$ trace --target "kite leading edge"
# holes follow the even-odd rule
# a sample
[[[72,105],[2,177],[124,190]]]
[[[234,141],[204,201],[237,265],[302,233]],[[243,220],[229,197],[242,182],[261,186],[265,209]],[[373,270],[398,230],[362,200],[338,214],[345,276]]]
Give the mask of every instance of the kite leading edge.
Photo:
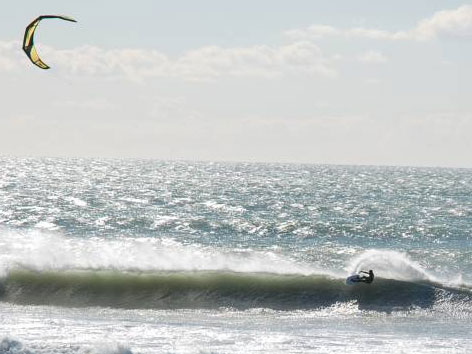
[[[78,22],[72,18],[66,16],[52,15],[44,15],[40,16],[30,23],[26,28],[24,37],[23,42],[23,49],[30,60],[34,64],[42,69],[49,69],[50,67],[41,60],[34,45],[34,38],[35,32],[38,26],[40,21],[44,19],[56,18],[64,20],[74,22]]]

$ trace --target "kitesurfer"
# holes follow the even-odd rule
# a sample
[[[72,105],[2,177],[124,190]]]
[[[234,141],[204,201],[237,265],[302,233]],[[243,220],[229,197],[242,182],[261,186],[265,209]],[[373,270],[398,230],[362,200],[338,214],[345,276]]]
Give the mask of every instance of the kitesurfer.
[[[368,275],[366,275],[360,276],[359,281],[359,282],[372,283],[374,279],[374,275],[373,270],[369,270],[368,272],[364,271],[360,271],[360,273],[363,273]]]

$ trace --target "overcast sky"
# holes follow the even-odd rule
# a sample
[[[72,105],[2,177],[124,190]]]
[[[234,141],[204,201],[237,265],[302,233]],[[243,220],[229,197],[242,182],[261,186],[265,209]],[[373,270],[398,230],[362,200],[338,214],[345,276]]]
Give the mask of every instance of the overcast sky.
[[[10,1],[3,4],[0,27],[0,155],[24,156],[122,157],[199,160],[294,162],[349,164],[472,167],[472,2],[449,0],[382,1],[374,0],[293,1],[255,0],[226,1],[84,0],[78,1],[48,0],[42,1]],[[52,69],[43,71],[31,64],[20,48],[25,26],[40,14],[60,14],[74,17],[78,23],[55,20],[42,21],[35,39],[40,56]]]

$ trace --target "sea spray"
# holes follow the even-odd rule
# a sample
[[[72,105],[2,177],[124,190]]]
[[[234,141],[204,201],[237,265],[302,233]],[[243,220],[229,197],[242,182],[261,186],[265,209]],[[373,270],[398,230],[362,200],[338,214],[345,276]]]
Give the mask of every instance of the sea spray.
[[[143,271],[164,270],[168,271],[219,270],[225,270],[239,272],[262,272],[290,274],[311,274],[323,272],[312,265],[294,261],[289,257],[271,250],[228,249],[209,247],[196,244],[185,244],[169,238],[125,237],[110,239],[99,237],[81,238],[67,237],[57,232],[46,232],[42,230],[34,230],[23,232],[18,232],[5,229],[0,229],[0,261],[1,269],[5,274],[5,269],[19,267],[40,270],[95,269],[100,270]]]
[[[375,275],[385,278],[409,281],[426,280],[434,281],[436,279],[426,271],[416,262],[412,260],[406,253],[390,250],[376,250],[374,249],[365,251],[356,257],[348,264],[347,268],[350,274],[357,274],[362,270],[366,271],[372,269]]]

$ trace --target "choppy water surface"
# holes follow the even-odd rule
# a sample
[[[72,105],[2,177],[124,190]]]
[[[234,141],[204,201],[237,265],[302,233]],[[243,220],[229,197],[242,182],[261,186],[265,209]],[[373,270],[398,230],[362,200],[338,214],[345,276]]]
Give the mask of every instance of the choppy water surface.
[[[266,164],[59,159],[28,159],[4,158],[0,160],[0,332],[0,351],[24,353],[85,353],[304,352],[329,353],[350,351],[395,353],[402,352],[470,352],[472,348],[469,338],[472,316],[472,171],[468,169],[442,169]],[[373,285],[345,286],[346,275],[371,267],[377,275]]]

